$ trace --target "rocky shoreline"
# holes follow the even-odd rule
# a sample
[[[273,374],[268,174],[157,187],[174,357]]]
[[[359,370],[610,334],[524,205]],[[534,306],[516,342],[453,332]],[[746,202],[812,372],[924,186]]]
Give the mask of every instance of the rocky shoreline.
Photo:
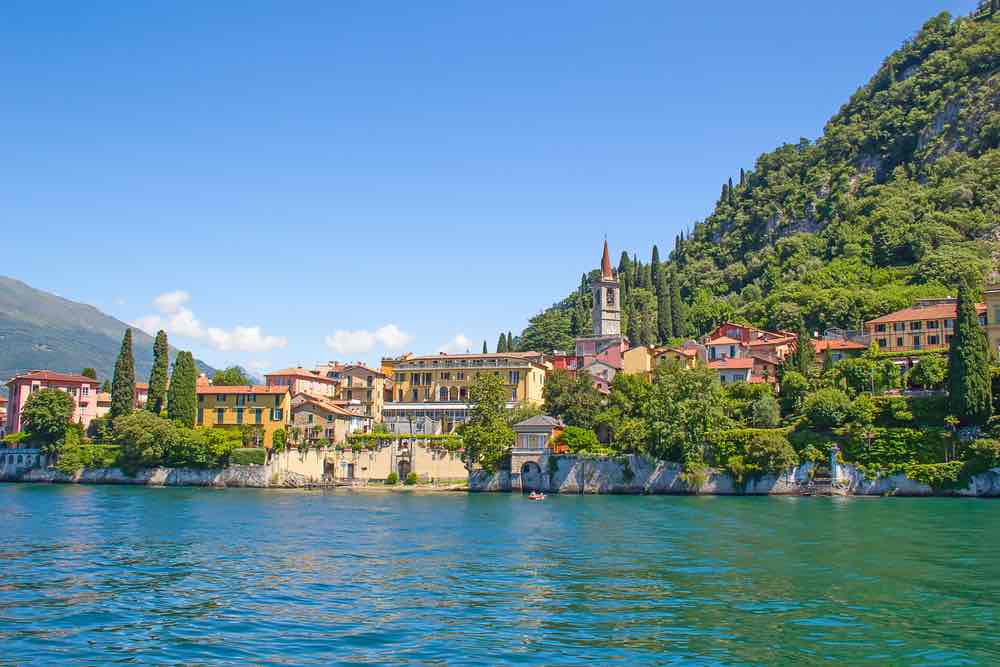
[[[38,467],[0,477],[0,482],[133,485],[160,487],[175,486],[278,489],[337,487],[385,491],[519,492],[534,488],[553,494],[705,495],[792,495],[1000,497],[1000,467],[974,476],[966,487],[957,489],[936,489],[898,474],[869,478],[853,465],[838,464],[835,482],[827,489],[817,489],[813,481],[816,465],[807,463],[777,475],[768,475],[739,483],[724,472],[710,471],[695,486],[686,481],[680,466],[674,463],[652,462],[637,455],[615,458],[553,457],[539,478],[526,485],[520,475],[504,471],[493,473],[479,471],[471,476],[468,484],[424,484],[409,487],[347,482],[325,482],[289,470],[276,470],[266,465],[236,465],[219,469],[162,468],[141,469],[130,474],[118,468],[84,469],[70,476],[53,468]]]

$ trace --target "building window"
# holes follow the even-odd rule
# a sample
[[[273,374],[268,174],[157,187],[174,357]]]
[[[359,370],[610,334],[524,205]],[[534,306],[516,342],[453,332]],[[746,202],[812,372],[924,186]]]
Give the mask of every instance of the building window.
[[[927,341],[929,346],[930,345],[938,345],[939,343],[939,337],[935,335],[929,335]]]
[[[277,422],[281,422],[283,419],[283,409],[279,408],[274,408],[272,411],[272,421]]]
[[[914,337],[913,335],[913,345],[914,349],[919,349],[921,346],[921,338],[919,335],[915,335]]]
[[[224,424],[224,420],[225,410],[224,408],[216,408],[216,425],[220,425]]]
[[[730,345],[729,348],[729,355],[732,359],[736,357],[736,349],[735,345]]]
[[[199,425],[203,425],[204,421],[204,409],[203,407],[199,407],[197,413],[197,424]]]
[[[448,401],[449,397],[448,389],[445,387],[441,387],[439,391],[439,401]]]
[[[900,332],[905,330],[905,323],[899,322],[893,324],[893,331],[896,332]]]
[[[259,425],[262,424],[262,420],[263,410],[262,408],[254,408],[254,418],[255,424]]]
[[[896,347],[900,348],[904,347],[904,339],[901,337],[897,337],[896,340]]]
[[[883,324],[877,324],[875,328],[876,332],[880,333],[884,333],[886,330],[886,326],[883,322]]]
[[[224,403],[227,397],[223,394],[218,394],[220,395],[216,395],[216,402],[219,403]]]
[[[608,306],[614,306],[615,304],[616,293],[615,288],[607,288],[607,296],[606,300]]]
[[[311,413],[310,412],[307,416],[307,423],[312,424],[314,421],[314,415]]]
[[[417,389],[413,389],[412,392],[412,402],[418,402],[419,400],[419,393]]]
[[[939,322],[936,320],[929,320],[931,321],[927,321],[927,328],[930,329],[935,329],[939,328]]]
[[[451,376],[450,372],[442,372],[440,375],[441,380],[449,380],[451,379],[450,375]]]
[[[954,327],[954,320],[950,319],[946,319],[945,321],[944,319],[944,328],[946,329],[950,329]]]
[[[244,418],[244,408],[241,407],[236,409],[236,423],[239,425],[243,424]]]
[[[326,421],[329,423],[333,422],[334,418],[332,414],[328,414],[326,417]]]
[[[403,402],[404,400],[404,392],[402,389],[398,390],[398,402]]]
[[[885,348],[887,344],[887,342],[885,338],[879,338],[877,342],[880,349],[881,348]]]
[[[509,384],[518,385],[520,378],[520,371],[509,371]]]

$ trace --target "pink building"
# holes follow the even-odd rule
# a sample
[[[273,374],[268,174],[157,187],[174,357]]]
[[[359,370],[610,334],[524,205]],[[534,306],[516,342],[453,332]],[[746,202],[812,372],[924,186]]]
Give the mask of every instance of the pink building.
[[[314,396],[336,398],[341,380],[342,366],[338,368],[331,366],[323,368],[326,372],[311,371],[300,367],[281,370],[265,374],[265,379],[267,387],[288,387],[293,396],[302,393],[307,393]]]
[[[7,382],[9,394],[9,403],[7,411],[6,433],[16,433],[21,431],[21,412],[30,395],[42,389],[55,389],[67,392],[73,398],[75,407],[72,419],[87,428],[92,420],[98,416],[98,404],[99,382],[82,375],[62,373],[42,370],[29,372],[16,376]]]

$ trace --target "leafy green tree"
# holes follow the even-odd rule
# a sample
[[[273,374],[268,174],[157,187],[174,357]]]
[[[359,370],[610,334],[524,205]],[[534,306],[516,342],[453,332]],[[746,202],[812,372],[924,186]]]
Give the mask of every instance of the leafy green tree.
[[[806,398],[810,387],[808,379],[803,375],[796,371],[786,371],[781,380],[780,387],[781,409],[786,414],[798,414],[804,406]]]
[[[231,366],[223,370],[217,371],[212,378],[212,384],[215,386],[247,386],[252,385],[252,381],[239,366]]]
[[[466,469],[471,473],[477,465],[487,470],[496,470],[509,454],[515,438],[514,432],[506,422],[505,407],[508,397],[507,390],[500,376],[490,373],[478,376],[470,387],[469,395],[470,401],[469,419],[459,428],[463,441],[462,459]]]
[[[751,406],[751,424],[756,427],[761,428],[772,428],[777,426],[781,420],[780,406],[776,398],[770,392],[756,399]]]
[[[104,380],[101,386],[101,392],[109,394],[111,393],[112,387],[110,380]]]
[[[197,371],[193,356],[190,351],[180,351],[176,356],[170,381],[167,399],[167,414],[169,419],[178,421],[190,427],[194,426],[197,414]]]
[[[948,371],[946,358],[942,355],[933,354],[921,357],[916,365],[907,372],[906,377],[908,383],[912,386],[927,390],[941,388],[945,383]]]
[[[113,419],[131,413],[134,407],[135,395],[135,384],[134,361],[132,347],[132,334],[131,329],[127,328],[124,334],[120,352],[116,362],[112,384],[110,414]]]
[[[847,394],[840,390],[833,388],[826,388],[809,395],[805,402],[804,413],[810,425],[814,428],[820,430],[828,430],[843,424],[852,416],[852,403]]]
[[[87,367],[82,369],[81,374],[85,377],[87,377],[96,381],[97,379],[97,374],[96,369],[91,367]]]
[[[602,396],[594,385],[592,377],[586,371],[573,374],[564,370],[556,370],[547,377],[543,390],[545,413],[561,419],[568,425],[589,429],[594,428],[596,415],[601,410]]]
[[[177,429],[172,422],[146,411],[140,411],[119,417],[114,420],[115,443],[121,447],[121,457],[126,468],[152,467],[162,465],[167,451],[176,448],[178,437]]]
[[[497,353],[503,353],[508,352],[507,345],[507,339],[505,334],[501,333],[498,341],[496,349]]]
[[[150,375],[146,409],[154,414],[160,415],[165,406],[168,376],[169,350],[166,331],[160,330],[156,336],[153,348],[153,365]]]
[[[30,394],[21,412],[23,428],[29,442],[40,448],[45,455],[57,455],[61,452],[75,409],[73,398],[66,392],[55,389],[42,389]]]
[[[688,469],[703,465],[708,433],[730,424],[725,414],[726,399],[716,373],[705,367],[689,369],[675,363],[664,363],[657,368],[645,413],[650,432],[650,456],[664,460],[681,461]]]
[[[559,437],[556,442],[564,445],[569,449],[571,453],[592,453],[603,449],[601,444],[593,430],[572,426],[568,426]]]
[[[984,425],[992,414],[991,377],[990,373],[991,359],[989,344],[984,331],[979,323],[976,308],[976,294],[967,280],[960,284],[958,294],[957,315],[949,351],[949,393],[951,413],[964,425]]]
[[[519,349],[526,351],[535,351],[541,353],[550,353],[557,350],[564,351],[575,348],[575,342],[571,333],[571,324],[569,314],[559,310],[547,310],[529,320],[529,325],[524,331],[519,340]]]

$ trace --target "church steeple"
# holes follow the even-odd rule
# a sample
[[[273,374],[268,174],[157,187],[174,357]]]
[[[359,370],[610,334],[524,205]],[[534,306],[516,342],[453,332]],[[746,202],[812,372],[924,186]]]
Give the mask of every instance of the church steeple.
[[[604,240],[603,254],[601,266],[602,274],[602,279],[606,281],[613,281],[614,277],[610,258],[607,240]]]
[[[601,264],[601,276],[592,283],[593,303],[592,321],[593,325],[593,335],[598,337],[621,336],[620,317],[621,319],[619,285],[614,275],[611,263],[607,241],[605,239]]]

